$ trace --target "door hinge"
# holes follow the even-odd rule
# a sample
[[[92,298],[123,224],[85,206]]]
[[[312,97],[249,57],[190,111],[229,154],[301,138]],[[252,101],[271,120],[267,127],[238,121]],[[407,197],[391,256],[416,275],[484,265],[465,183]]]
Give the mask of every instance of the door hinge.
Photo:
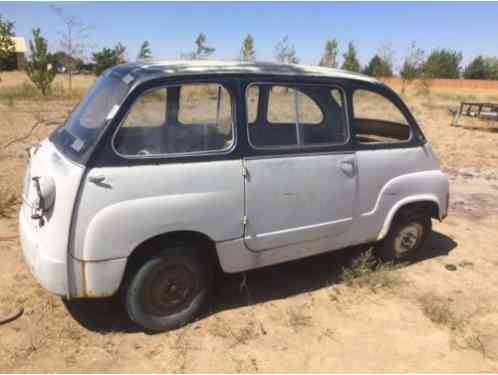
[[[247,225],[247,217],[245,214],[242,219],[242,223],[244,226]]]
[[[245,177],[247,176],[247,169],[243,163],[242,165],[242,176]]]

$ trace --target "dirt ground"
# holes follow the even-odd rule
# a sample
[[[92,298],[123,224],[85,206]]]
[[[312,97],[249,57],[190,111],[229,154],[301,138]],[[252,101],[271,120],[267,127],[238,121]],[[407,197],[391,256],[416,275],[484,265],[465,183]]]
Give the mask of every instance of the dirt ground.
[[[38,286],[23,261],[17,233],[16,205],[0,215],[0,318],[20,306],[24,307],[24,315],[11,323],[0,325],[0,372],[47,372],[60,371],[103,372],[133,371],[176,372],[221,372],[440,371],[498,372],[498,247],[498,125],[462,118],[463,126],[450,127],[452,116],[449,111],[465,98],[498,101],[498,93],[492,91],[446,90],[431,87],[429,92],[420,93],[418,87],[409,87],[404,98],[413,111],[451,180],[451,211],[443,223],[434,222],[434,230],[420,256],[412,263],[384,272],[368,275],[366,282],[341,279],[341,269],[349,265],[362,249],[349,249],[247,273],[247,288],[241,288],[242,275],[221,276],[211,306],[197,321],[175,331],[152,335],[141,332],[128,321],[115,300],[80,302],[66,306],[61,299],[51,295]],[[20,196],[25,159],[25,147],[46,136],[63,120],[76,100],[28,98],[3,95],[23,78],[4,75],[0,88],[0,186],[3,198],[10,193]],[[27,135],[36,123],[34,131],[22,141],[8,145],[13,139]],[[85,86],[92,78],[78,78],[77,86]]]

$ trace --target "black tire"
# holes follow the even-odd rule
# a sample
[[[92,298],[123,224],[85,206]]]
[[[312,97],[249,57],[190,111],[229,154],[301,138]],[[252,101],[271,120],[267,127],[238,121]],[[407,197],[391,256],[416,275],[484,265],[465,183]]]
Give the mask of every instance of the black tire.
[[[376,249],[377,256],[386,262],[396,262],[408,260],[418,253],[423,246],[432,229],[432,224],[431,219],[426,213],[416,213],[402,212],[394,218],[387,236],[378,245]]]
[[[191,321],[203,306],[207,300],[211,290],[212,280],[212,271],[211,263],[206,261],[206,256],[201,255],[202,250],[195,249],[190,246],[178,246],[174,248],[165,250],[144,263],[131,278],[125,291],[125,304],[128,315],[132,321],[149,331],[159,332],[177,328]]]

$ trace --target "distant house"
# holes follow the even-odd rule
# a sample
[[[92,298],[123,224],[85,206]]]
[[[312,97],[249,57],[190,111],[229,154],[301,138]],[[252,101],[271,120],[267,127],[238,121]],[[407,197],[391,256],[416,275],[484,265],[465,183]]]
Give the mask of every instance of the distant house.
[[[10,37],[14,45],[12,54],[4,60],[0,66],[0,69],[9,70],[23,70],[25,63],[25,54],[27,51],[27,46],[24,37]]]
[[[22,37],[12,37],[12,39],[14,43],[15,65],[14,69],[20,70],[24,69],[25,61],[25,54],[27,51],[27,47],[25,39]]]

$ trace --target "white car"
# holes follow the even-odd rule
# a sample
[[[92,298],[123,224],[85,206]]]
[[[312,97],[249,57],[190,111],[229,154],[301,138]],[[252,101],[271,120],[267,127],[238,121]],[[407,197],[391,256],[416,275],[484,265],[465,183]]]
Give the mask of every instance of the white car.
[[[188,322],[206,301],[216,266],[229,273],[240,272],[363,243],[377,243],[378,256],[390,260],[405,259],[420,250],[431,229],[431,218],[442,220],[448,212],[449,182],[416,122],[403,102],[390,88],[372,78],[339,70],[298,65],[258,64],[200,61],[120,65],[105,72],[63,125],[46,140],[30,148],[20,219],[20,229],[25,259],[43,288],[68,299],[108,297],[122,290],[129,318],[148,330],[167,330]]]

